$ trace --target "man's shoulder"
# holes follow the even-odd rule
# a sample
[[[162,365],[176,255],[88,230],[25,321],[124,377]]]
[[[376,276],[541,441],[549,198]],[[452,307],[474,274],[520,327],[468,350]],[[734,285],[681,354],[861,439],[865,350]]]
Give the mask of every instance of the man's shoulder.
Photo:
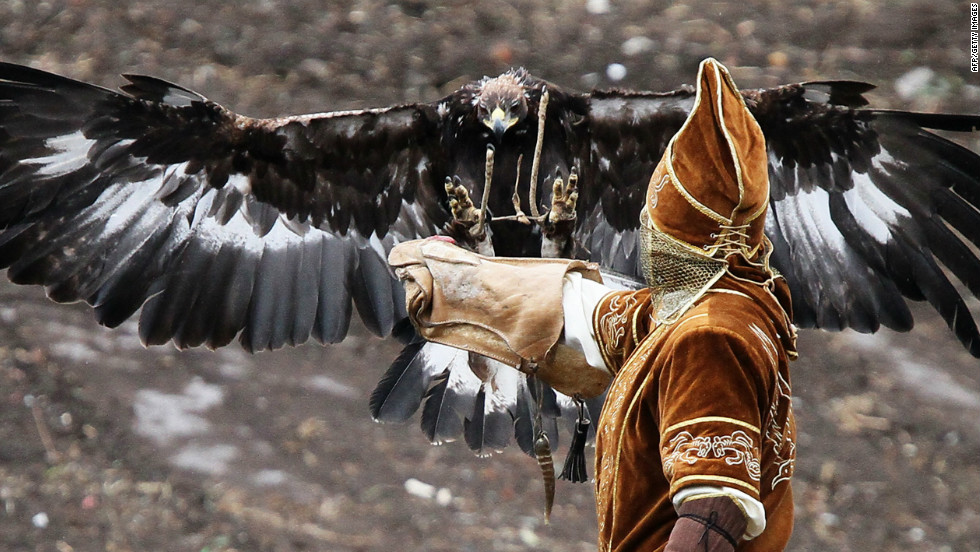
[[[775,359],[780,356],[781,342],[776,323],[758,301],[746,294],[725,292],[708,293],[705,298],[687,312],[675,323],[665,341],[666,350],[697,350],[708,356],[725,351],[738,351],[738,355],[746,355],[769,361],[766,365],[776,365]]]
[[[754,323],[769,326],[772,322],[771,317],[756,298],[738,291],[726,290],[712,290],[678,320],[677,324],[678,328],[683,326],[692,329],[709,329],[728,330],[740,333]]]

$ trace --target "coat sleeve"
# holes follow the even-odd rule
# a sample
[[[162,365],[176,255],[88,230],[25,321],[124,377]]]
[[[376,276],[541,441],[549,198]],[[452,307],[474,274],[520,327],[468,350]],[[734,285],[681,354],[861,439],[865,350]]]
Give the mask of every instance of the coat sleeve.
[[[769,363],[764,350],[753,340],[723,325],[700,323],[695,319],[683,322],[690,328],[677,327],[665,345],[656,414],[660,433],[661,458],[672,496],[680,490],[693,485],[718,485],[743,491],[756,500],[760,499],[762,419],[770,393]]]

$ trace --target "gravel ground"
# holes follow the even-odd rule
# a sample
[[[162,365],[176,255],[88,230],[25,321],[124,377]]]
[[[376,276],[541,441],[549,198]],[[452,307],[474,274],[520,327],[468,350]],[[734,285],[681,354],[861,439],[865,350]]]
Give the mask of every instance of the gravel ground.
[[[490,459],[476,459],[460,443],[431,448],[414,426],[373,425],[366,411],[367,395],[398,348],[355,328],[349,340],[330,348],[310,346],[251,356],[231,347],[217,352],[140,348],[133,324],[110,332],[95,325],[86,307],[52,305],[40,291],[1,284],[0,298],[0,549],[22,551],[547,550],[591,550],[596,534],[592,490],[586,485],[562,484],[550,527],[541,522],[542,493],[534,462],[511,449]],[[432,3],[424,1],[198,1],[8,0],[0,4],[0,58],[115,87],[124,71],[151,74],[187,85],[241,113],[258,116],[357,108],[440,98],[463,82],[519,65],[562,86],[670,89],[692,80],[699,60],[711,54],[728,65],[743,88],[811,79],[858,79],[880,85],[871,97],[878,107],[978,112],[980,80],[970,72],[968,3],[852,0],[799,2],[623,1]],[[918,328],[910,335],[804,332],[793,376],[800,433],[796,479],[797,524],[791,550],[980,552],[980,374],[977,362],[962,351],[935,316],[923,309]]]

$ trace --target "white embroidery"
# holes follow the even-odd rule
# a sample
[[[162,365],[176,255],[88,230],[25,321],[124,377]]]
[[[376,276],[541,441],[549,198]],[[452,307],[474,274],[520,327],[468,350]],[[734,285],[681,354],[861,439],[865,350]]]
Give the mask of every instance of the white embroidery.
[[[749,328],[756,337],[761,341],[765,352],[770,363],[770,368],[776,369],[777,365],[777,348],[766,332],[755,323],[754,322],[749,325]]]
[[[663,174],[663,175],[659,182],[648,188],[648,209],[653,209],[657,207],[659,200],[659,194],[666,186],[670,182],[670,178],[669,174]]]
[[[730,466],[744,465],[747,475],[754,481],[760,481],[761,471],[758,450],[753,440],[745,431],[738,430],[729,435],[707,436],[700,436],[694,437],[689,431],[682,431],[675,436],[662,451],[664,472],[668,479],[672,478],[674,474],[674,468],[678,461],[692,466],[702,459],[722,459]]]
[[[777,470],[770,484],[773,490],[780,482],[787,481],[791,478],[794,472],[796,446],[793,433],[793,425],[794,416],[792,405],[790,386],[781,373],[777,373],[777,385],[775,396],[770,404],[770,422],[766,430],[765,440],[772,445]],[[781,404],[786,404],[787,413],[783,425],[778,424],[779,412]]]
[[[635,294],[617,294],[611,298],[608,307],[610,311],[602,315],[599,320],[599,329],[602,334],[602,344],[607,360],[612,358],[623,349],[623,338],[626,332],[628,324],[624,323],[632,307],[639,302]]]

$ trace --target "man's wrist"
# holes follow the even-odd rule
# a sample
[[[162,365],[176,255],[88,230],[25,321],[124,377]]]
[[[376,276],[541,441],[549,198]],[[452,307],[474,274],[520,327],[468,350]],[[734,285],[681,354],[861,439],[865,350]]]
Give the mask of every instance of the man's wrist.
[[[694,498],[683,503],[678,510],[678,519],[671,533],[665,552],[687,552],[695,550],[713,552],[730,552],[734,550],[745,530],[747,521],[744,513],[732,499],[725,496],[713,496],[704,498]]]

